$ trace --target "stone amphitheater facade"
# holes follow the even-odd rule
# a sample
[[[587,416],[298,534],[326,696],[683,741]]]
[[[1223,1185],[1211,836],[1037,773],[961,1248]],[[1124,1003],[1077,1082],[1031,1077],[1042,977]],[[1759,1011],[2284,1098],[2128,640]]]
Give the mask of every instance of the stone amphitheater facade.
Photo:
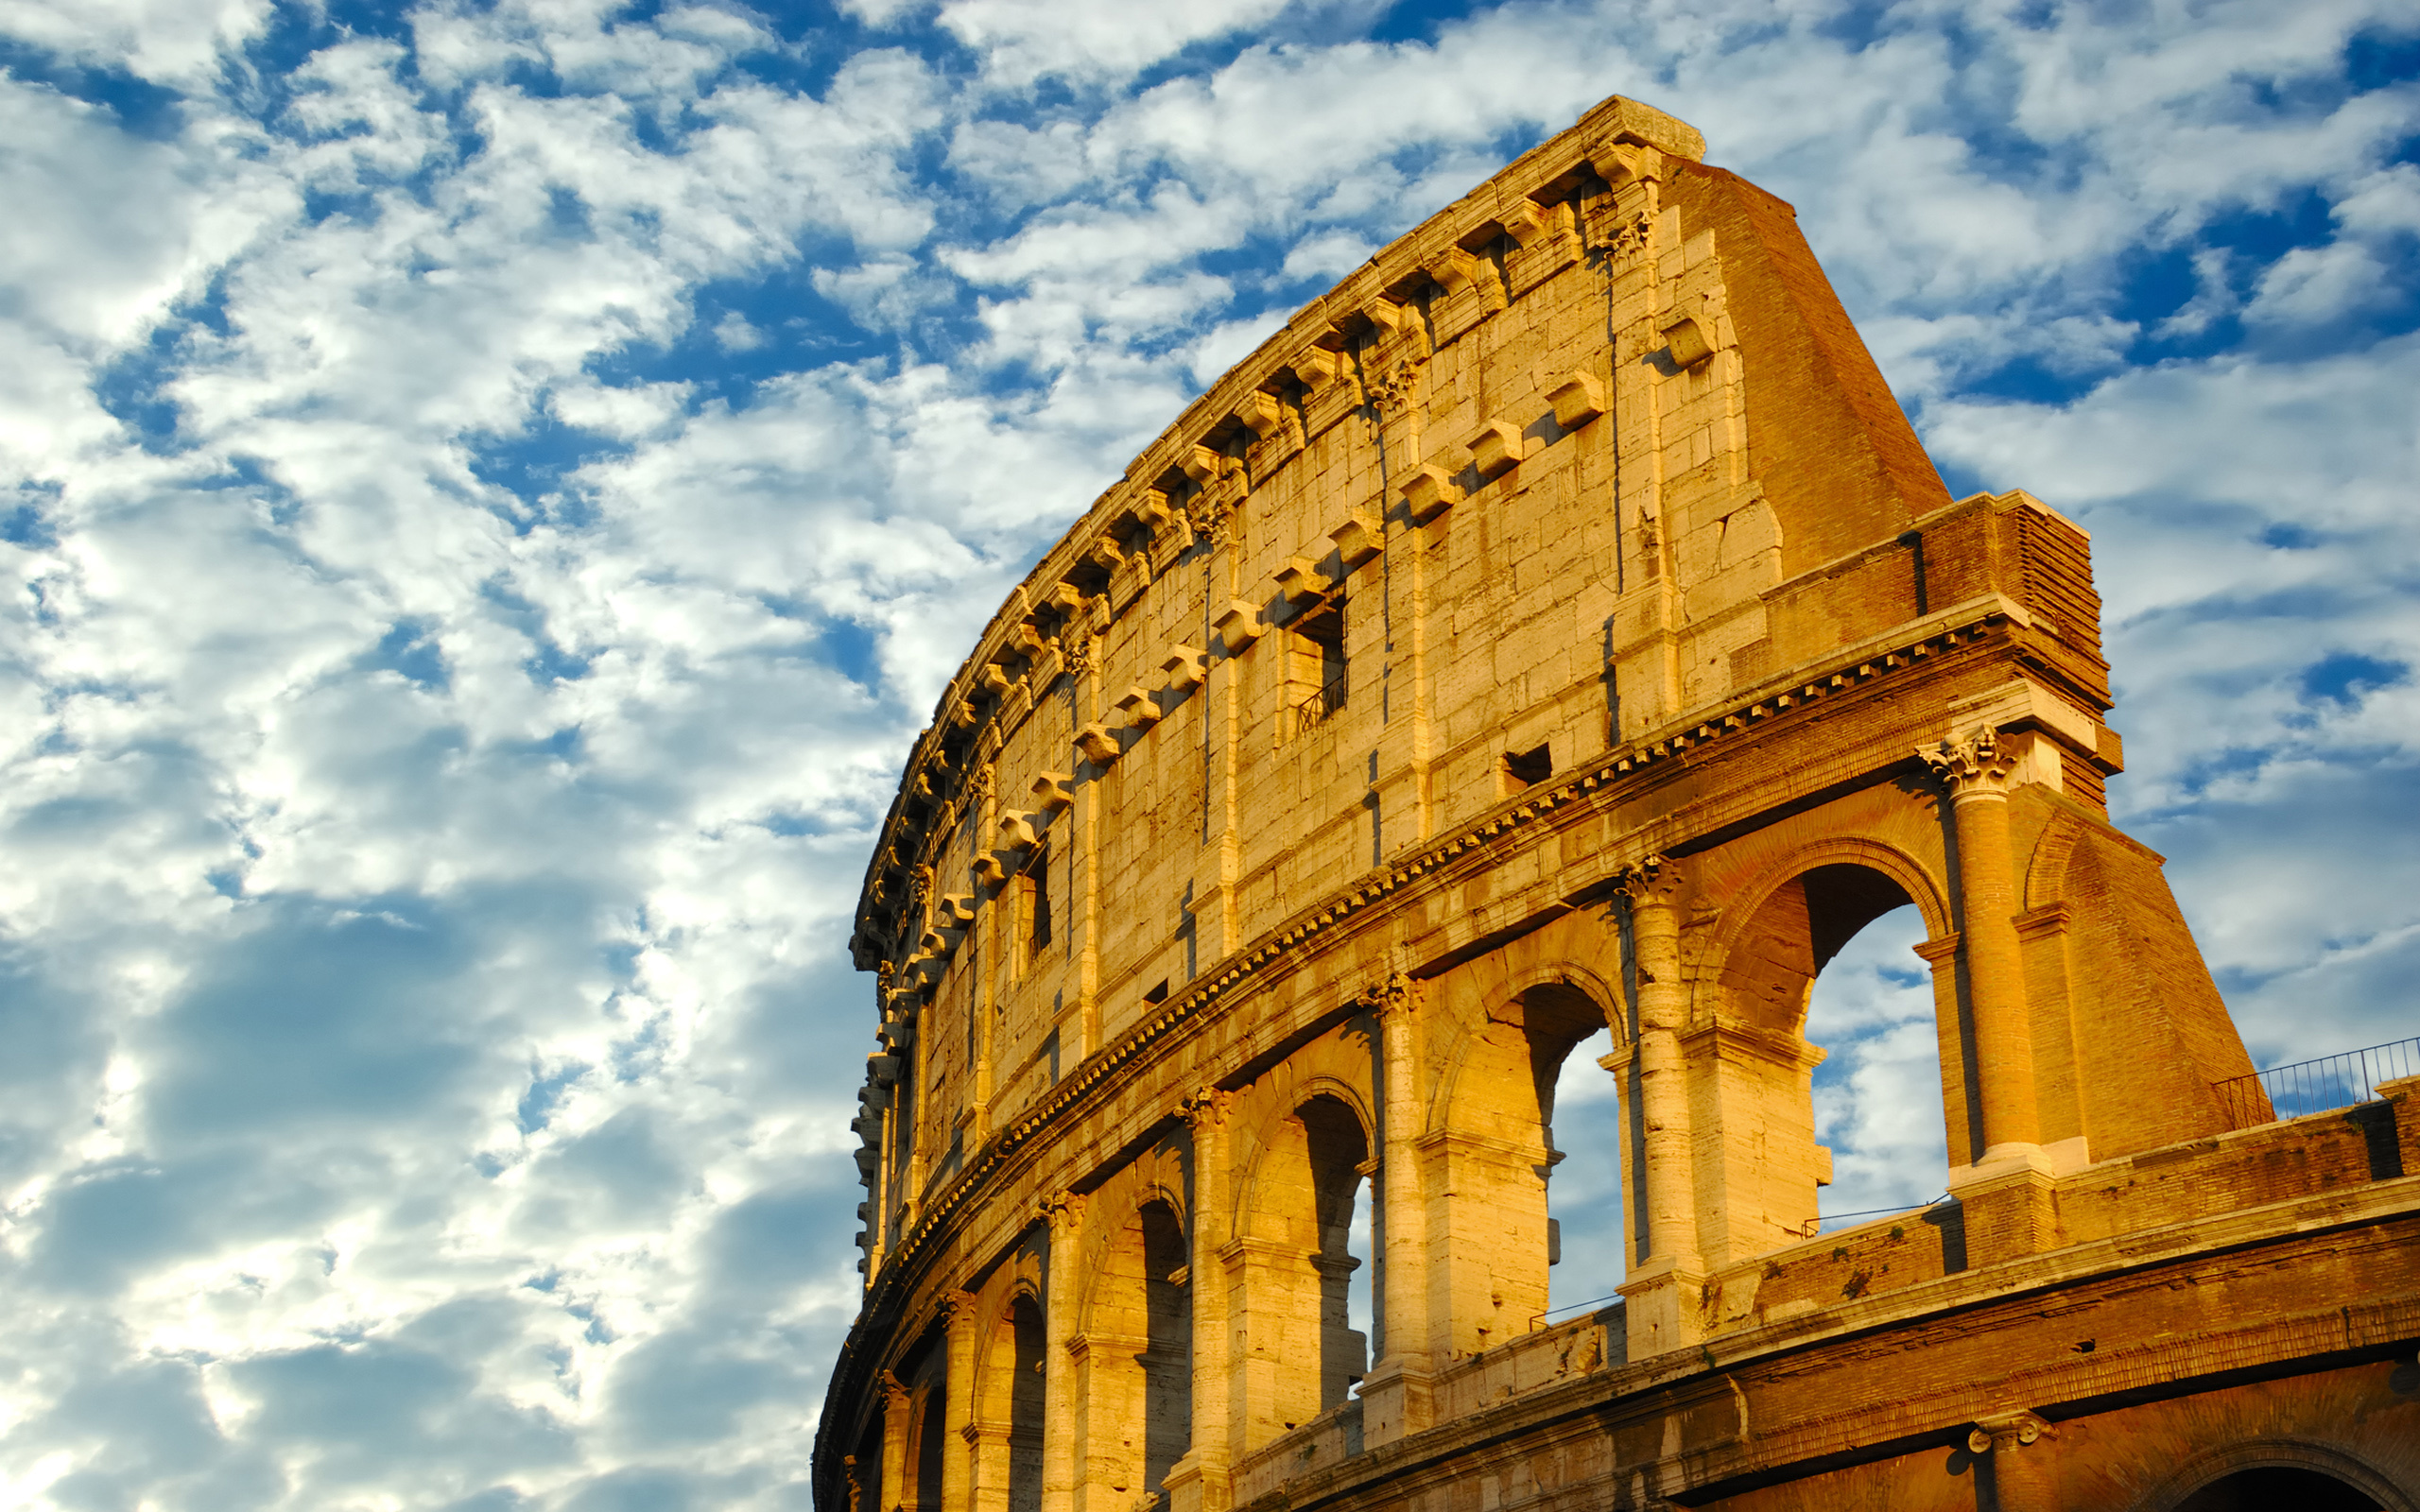
[[[1042,560],[992,621],[915,746],[867,875],[853,950],[879,980],[880,1039],[861,1096],[865,1303],[831,1379],[814,1465],[823,1512],[1362,1512],[1649,1507],[2207,1508],[2292,1492],[2306,1505],[2413,1507],[2420,1440],[2420,1081],[2389,1082],[2352,1110],[2275,1120],[2152,853],[2111,827],[2102,784],[2119,766],[2086,534],[2024,492],[1951,499],[1781,201],[1703,161],[1696,130],[1616,97],[1371,259],[1190,405]],[[1866,921],[1910,902],[1923,914],[1938,1027],[1949,1202],[1814,1237],[1831,1156],[1816,1142],[1804,1016],[1814,973]],[[1619,1165],[1628,1278],[1613,1304],[1548,1323],[1550,1173],[1564,1159]],[[1551,1089],[1571,1048],[1608,1027],[1625,1134],[1616,1148],[1553,1149]],[[1352,1327],[1349,1216],[1369,1183],[1372,1328]]]

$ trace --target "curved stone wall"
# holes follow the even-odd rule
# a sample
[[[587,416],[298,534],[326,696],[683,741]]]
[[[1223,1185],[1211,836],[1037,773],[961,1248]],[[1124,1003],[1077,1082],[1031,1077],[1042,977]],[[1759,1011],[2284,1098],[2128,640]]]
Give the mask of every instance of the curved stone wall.
[[[869,869],[853,948],[880,982],[881,1039],[862,1093],[866,1304],[833,1377],[817,1450],[818,1500],[832,1512],[1206,1512],[1310,1493],[1393,1506],[1451,1459],[1493,1414],[1545,1413],[1513,1458],[1534,1476],[1578,1412],[1601,1423],[1571,1470],[1615,1505],[1620,1414],[1668,1425],[1624,1505],[1769,1473],[1703,1448],[1693,1381],[1809,1340],[1921,1323],[1999,1294],[1975,1278],[2279,1194],[2264,1175],[2195,1210],[2132,1163],[2180,1143],[2233,1171],[2248,1155],[2212,1085],[2251,1068],[2152,855],[2108,825],[2101,784],[2118,767],[2086,537],[2024,493],[1950,500],[1782,203],[1701,158],[1688,127],[1616,97],[1374,257],[1197,401],[1044,559],[988,627],[916,745]],[[1937,1008],[1950,1204],[1814,1240],[1830,1156],[1815,1140],[1804,1010],[1814,973],[1867,920],[1908,902],[1923,913]],[[1612,1308],[1549,1324],[1551,1171],[1568,1158],[1619,1170],[1628,1280]],[[1602,1029],[1624,1122],[1619,1149],[1555,1149],[1551,1088],[1572,1048]],[[1856,1456],[1813,1426],[1771,1440],[1824,1474]],[[1968,1406],[1918,1394],[1894,1410],[1936,1435]]]

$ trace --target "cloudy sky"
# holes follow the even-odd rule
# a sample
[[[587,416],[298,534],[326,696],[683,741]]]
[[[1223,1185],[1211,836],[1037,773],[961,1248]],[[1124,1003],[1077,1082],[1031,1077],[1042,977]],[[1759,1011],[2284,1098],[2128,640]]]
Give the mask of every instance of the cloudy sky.
[[[558,0],[382,8],[336,0],[7,0],[0,14],[0,1504],[84,1509],[798,1508],[825,1367],[854,1309],[849,1105],[872,1005],[841,953],[856,880],[908,740],[1006,586],[1188,398],[1338,274],[1608,93],[1633,93],[1702,127],[1710,153],[1789,199],[1955,490],[2027,487],[2093,531],[2132,770],[2111,787],[2122,822],[2159,850],[2258,1059],[2275,1062],[2417,1033],[2420,651],[2420,18],[2406,0],[1406,5],[1343,0],[852,0],[785,10]],[[1918,965],[1881,923],[1825,979],[1824,1120],[1842,1156],[1835,1210],[1927,1197],[1942,1175]]]

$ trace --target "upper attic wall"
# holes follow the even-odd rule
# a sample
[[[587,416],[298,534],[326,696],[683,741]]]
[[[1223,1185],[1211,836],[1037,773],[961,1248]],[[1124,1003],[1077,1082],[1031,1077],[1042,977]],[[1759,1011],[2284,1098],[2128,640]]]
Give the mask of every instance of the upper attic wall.
[[[1951,501],[1947,490],[1819,266],[1788,203],[1723,169],[1692,163],[1672,164],[1664,201],[1680,209],[1688,234],[1711,228],[1721,257],[1729,319],[1736,330],[1746,390],[1744,406],[1750,468],[1781,523],[1784,576],[1792,576],[1898,534]]]

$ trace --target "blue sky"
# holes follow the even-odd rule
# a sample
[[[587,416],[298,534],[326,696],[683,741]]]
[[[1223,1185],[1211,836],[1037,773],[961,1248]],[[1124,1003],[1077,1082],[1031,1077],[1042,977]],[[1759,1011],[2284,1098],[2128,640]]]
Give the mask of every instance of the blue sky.
[[[1710,156],[1788,198],[1954,490],[2028,488],[2093,531],[2131,770],[2111,788],[2120,822],[2159,850],[2257,1058],[2275,1062],[2411,1034],[2420,939],[2413,766],[2420,737],[2420,19],[2406,3],[1383,5],[1380,0],[863,0],[783,10],[562,0],[396,7],[236,0],[18,0],[0,12],[0,1503],[59,1508],[798,1508],[824,1369],[854,1310],[850,1103],[872,1008],[842,955],[855,884],[908,740],[1005,588],[1184,404],[1305,298],[1605,94],[1634,94],[1701,127]],[[1907,942],[1878,924],[1820,988],[1839,1207],[1930,1195],[1941,1160]]]

